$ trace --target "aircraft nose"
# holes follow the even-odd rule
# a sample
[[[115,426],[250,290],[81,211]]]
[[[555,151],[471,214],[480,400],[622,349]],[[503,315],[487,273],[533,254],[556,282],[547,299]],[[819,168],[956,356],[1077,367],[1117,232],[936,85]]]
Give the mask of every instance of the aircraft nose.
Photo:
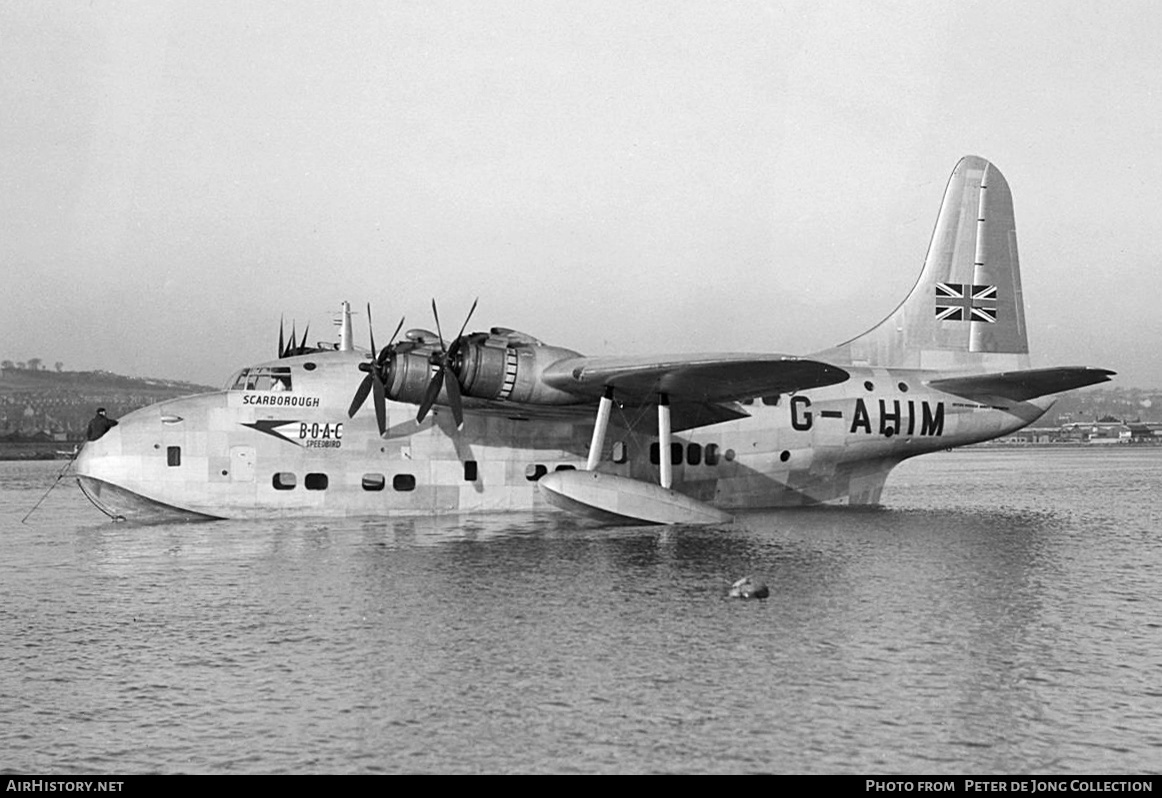
[[[98,440],[86,442],[74,460],[73,471],[82,492],[96,507],[111,518],[118,519],[124,517],[108,492],[123,476],[124,470],[121,455],[122,434],[120,425],[109,430]]]
[[[78,476],[86,476],[100,478],[108,478],[107,471],[111,463],[111,459],[120,456],[121,450],[122,433],[120,425],[109,430],[98,440],[86,442],[75,459],[73,469]]]

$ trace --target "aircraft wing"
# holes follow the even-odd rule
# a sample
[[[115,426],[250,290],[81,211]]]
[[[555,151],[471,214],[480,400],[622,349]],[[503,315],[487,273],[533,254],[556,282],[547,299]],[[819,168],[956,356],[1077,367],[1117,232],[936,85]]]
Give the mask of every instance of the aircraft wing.
[[[1051,368],[995,373],[933,380],[928,383],[930,387],[955,395],[976,400],[998,397],[1015,401],[1026,401],[1030,399],[1108,381],[1115,372],[1104,369],[1084,367],[1057,367]]]
[[[599,397],[611,386],[619,403],[646,404],[654,402],[660,393],[667,394],[673,402],[711,404],[737,401],[748,398],[786,393],[841,383],[849,378],[848,372],[824,362],[781,355],[731,354],[567,358],[546,369],[542,379],[554,388],[585,397]]]
[[[627,357],[571,357],[553,364],[541,376],[546,384],[579,397],[577,404],[551,405],[463,397],[465,412],[520,419],[592,420],[597,399],[611,386],[621,412],[615,413],[610,423],[646,434],[657,434],[657,413],[652,411],[660,392],[670,397],[672,431],[677,432],[749,416],[736,402],[743,399],[791,392],[844,382],[849,376],[845,370],[825,363],[781,355],[717,354]]]

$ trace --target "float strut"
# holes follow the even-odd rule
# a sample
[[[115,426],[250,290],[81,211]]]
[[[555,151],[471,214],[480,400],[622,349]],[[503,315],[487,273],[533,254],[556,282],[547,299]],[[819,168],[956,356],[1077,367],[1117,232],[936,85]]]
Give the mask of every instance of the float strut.
[[[597,417],[589,450],[586,470],[594,471],[599,463],[603,447],[611,411],[613,391],[612,386],[607,386],[600,402]]]
[[[658,403],[658,437],[660,472],[660,486],[669,490],[672,485],[671,426],[669,399],[667,394],[661,392]]]

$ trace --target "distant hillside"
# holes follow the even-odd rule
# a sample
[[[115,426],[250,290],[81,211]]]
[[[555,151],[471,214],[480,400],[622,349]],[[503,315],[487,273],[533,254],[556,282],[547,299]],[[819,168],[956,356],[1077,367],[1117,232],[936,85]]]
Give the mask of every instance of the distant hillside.
[[[1068,392],[1062,395],[1056,404],[1038,424],[1090,421],[1112,417],[1122,421],[1162,422],[1162,389],[1145,389],[1101,386]]]
[[[216,388],[179,381],[128,377],[104,371],[78,372],[9,367],[0,369],[0,438],[9,440],[34,437],[62,440],[79,440],[98,406],[106,407],[110,416],[117,418],[133,410],[171,398],[214,390]]]

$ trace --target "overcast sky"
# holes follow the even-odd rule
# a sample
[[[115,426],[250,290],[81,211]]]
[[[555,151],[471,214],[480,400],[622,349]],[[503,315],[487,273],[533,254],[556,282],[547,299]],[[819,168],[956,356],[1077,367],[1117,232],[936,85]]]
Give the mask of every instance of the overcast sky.
[[[1162,387],[1162,258],[1162,2],[968,2],[943,3],[697,2],[145,2],[4,0],[0,13],[0,358],[220,384],[232,369],[275,356],[280,313],[328,340],[339,301],[372,304],[381,340],[405,313],[408,327],[431,327],[430,298],[436,297],[450,336],[477,295],[481,301],[471,327],[508,326],[587,354],[720,351],[809,353],[855,336],[888,315],[916,281],[949,172],[963,154],[983,155],[1001,168],[1013,190],[1033,365],[1092,365],[1115,369],[1125,387]],[[356,341],[366,346],[366,318],[356,317]]]

